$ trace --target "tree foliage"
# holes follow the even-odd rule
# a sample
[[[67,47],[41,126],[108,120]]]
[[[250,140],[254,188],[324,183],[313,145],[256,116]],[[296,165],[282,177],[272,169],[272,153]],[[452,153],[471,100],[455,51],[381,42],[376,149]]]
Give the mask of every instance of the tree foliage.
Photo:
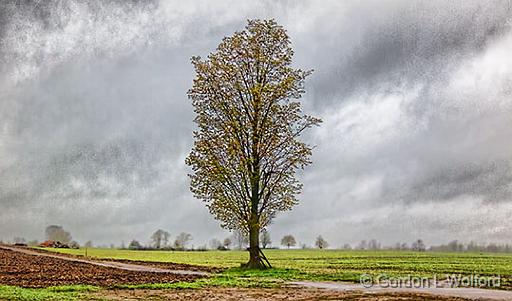
[[[281,243],[281,245],[285,246],[289,248],[296,245],[296,241],[294,237],[295,236],[290,235],[286,235],[282,238]]]
[[[260,241],[263,249],[266,249],[272,243],[269,232],[265,229],[261,231],[261,234]]]
[[[50,240],[63,243],[67,243],[71,242],[72,238],[71,234],[68,232],[64,230],[62,226],[55,225],[51,225],[46,228],[45,233],[47,239]]]
[[[170,237],[170,233],[164,230],[160,229],[152,233],[151,240],[154,248],[159,249],[163,247],[167,246]]]
[[[328,244],[326,240],[320,235],[316,238],[315,245],[316,247],[320,249],[324,249],[328,247]]]
[[[129,243],[128,248],[128,249],[133,250],[138,250],[143,248],[141,244],[136,240],[133,240]]]
[[[182,232],[176,238],[174,243],[174,247],[177,249],[179,249],[184,250],[187,246],[187,245],[192,239],[192,235],[188,233]]]
[[[227,229],[244,231],[249,237],[252,264],[257,265],[263,263],[259,258],[259,232],[267,226],[279,211],[289,210],[295,205],[302,186],[296,178],[296,172],[311,163],[312,147],[298,139],[305,130],[320,123],[320,119],[303,114],[298,100],[304,93],[304,80],[312,71],[291,68],[293,53],[287,32],[273,20],[250,20],[244,30],[223,39],[218,48],[203,61],[199,56],[191,59],[197,74],[188,93],[196,114],[195,122],[198,128],[194,133],[195,143],[186,163],[192,167],[191,190],[196,197],[205,201],[210,211]]]
[[[215,238],[211,239],[209,243],[210,247],[210,249],[214,250],[221,249],[223,246],[221,241]]]

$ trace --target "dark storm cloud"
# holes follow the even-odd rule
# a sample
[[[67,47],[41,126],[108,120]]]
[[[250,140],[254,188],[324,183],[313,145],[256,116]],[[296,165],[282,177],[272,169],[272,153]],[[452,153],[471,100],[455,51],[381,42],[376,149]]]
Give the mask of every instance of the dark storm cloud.
[[[477,166],[469,164],[455,168],[443,170],[439,170],[435,176],[418,181],[412,188],[413,193],[421,196],[430,195],[430,199],[450,199],[457,196],[465,194],[476,195],[485,195],[489,201],[502,201],[507,200],[511,193],[512,176],[510,162],[494,162],[487,165],[479,165]]]
[[[190,195],[184,160],[192,144],[193,113],[185,94],[194,76],[188,58],[213,51],[222,37],[242,28],[247,18],[274,18],[289,30],[295,50],[297,67],[316,69],[307,84],[308,91],[304,103],[309,113],[323,117],[325,124],[305,138],[318,146],[314,154],[314,165],[301,174],[305,184],[300,206],[278,217],[270,229],[274,240],[291,231],[306,244],[322,233],[334,246],[376,236],[386,242],[416,239],[419,235],[432,242],[465,237],[503,240],[508,232],[500,218],[512,212],[509,200],[512,178],[510,157],[512,73],[509,1],[410,2],[352,1],[264,1],[256,3],[237,1],[200,2],[146,1],[4,1],[0,7],[0,238],[9,239],[13,236],[41,237],[45,224],[62,224],[80,240],[92,239],[102,244],[135,238],[145,241],[156,228],[192,232],[197,246],[212,236],[226,236],[201,203]]]
[[[500,36],[509,29],[511,9],[508,1],[493,1],[488,3],[460,1],[445,2],[435,1],[408,1],[399,5],[364,2],[359,5],[359,11],[355,11],[365,22],[338,22],[339,31],[330,31],[329,49],[329,72],[325,72],[315,80],[315,100],[328,99],[335,102],[361,90],[374,90],[386,85],[393,87],[400,85],[413,85],[418,82],[427,83],[442,80],[450,73],[444,72],[454,67],[463,59],[485,49],[488,42]],[[356,32],[351,41],[350,31]]]

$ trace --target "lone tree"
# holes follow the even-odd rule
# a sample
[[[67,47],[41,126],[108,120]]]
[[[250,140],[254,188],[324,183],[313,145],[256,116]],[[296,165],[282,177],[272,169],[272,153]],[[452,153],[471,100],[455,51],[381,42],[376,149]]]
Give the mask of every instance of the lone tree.
[[[304,79],[313,72],[291,68],[293,52],[287,32],[273,20],[250,20],[244,30],[223,39],[217,49],[204,60],[199,57],[192,58],[196,73],[192,88],[188,92],[196,114],[195,122],[199,128],[194,132],[195,144],[185,163],[192,167],[191,190],[196,197],[205,201],[211,213],[228,229],[242,231],[248,235],[250,259],[245,266],[251,268],[265,268],[270,266],[259,246],[259,234],[271,221],[279,211],[290,210],[297,202],[296,196],[300,193],[302,186],[296,178],[296,171],[311,163],[312,147],[299,140],[301,134],[307,129],[320,123],[320,119],[303,114],[298,100],[304,92]]]
[[[418,240],[412,243],[412,250],[417,251],[425,251],[426,248],[424,243],[422,239],[418,239]]]
[[[164,230],[160,229],[159,229],[152,234],[151,238],[154,248],[159,249],[163,247],[167,246],[170,237],[170,233]]]
[[[71,242],[72,238],[72,237],[70,233],[64,230],[62,226],[54,225],[49,225],[45,230],[46,239],[56,241],[67,244],[67,243]]]
[[[174,246],[176,249],[185,250],[187,245],[192,239],[192,235],[188,233],[182,232],[176,238],[174,244]]]
[[[285,246],[289,249],[291,246],[295,246],[296,245],[296,241],[294,237],[295,236],[290,235],[286,235],[282,238],[281,243],[281,245]]]
[[[263,229],[260,236],[261,245],[263,249],[265,249],[272,243],[269,232],[265,229]]]
[[[214,238],[210,240],[209,245],[210,243],[210,248],[213,250],[221,249],[222,248],[222,244],[218,239]]]
[[[129,244],[128,249],[133,250],[137,250],[142,249],[142,245],[136,240],[132,240]]]
[[[316,238],[315,245],[316,247],[320,249],[324,249],[328,247],[328,244],[326,240],[320,235]]]

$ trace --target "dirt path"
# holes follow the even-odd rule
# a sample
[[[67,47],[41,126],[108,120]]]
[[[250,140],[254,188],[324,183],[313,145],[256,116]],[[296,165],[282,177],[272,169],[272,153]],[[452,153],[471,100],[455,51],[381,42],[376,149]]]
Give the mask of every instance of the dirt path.
[[[284,288],[219,288],[167,290],[104,290],[91,295],[90,297],[102,300],[136,301],[149,300],[157,301],[161,300],[188,301],[193,300],[216,301],[290,301],[288,300],[313,301],[341,300],[348,301],[468,301],[468,299],[457,297],[436,296],[428,294],[422,294],[409,292],[403,293],[374,293],[358,291],[341,291],[321,289],[292,287]]]
[[[445,297],[457,297],[472,300],[486,300],[493,301],[512,300],[512,291],[508,291],[476,288],[449,288],[445,287],[415,288],[390,288],[376,287],[366,288],[359,284],[342,282],[314,282],[303,281],[299,282],[292,282],[288,284],[299,287],[322,289],[345,292],[352,291],[357,291],[367,293],[411,293],[426,294]]]
[[[209,275],[209,273],[200,271],[178,270],[165,269],[161,268],[147,266],[141,265],[118,262],[111,261],[109,262],[101,261],[97,261],[85,259],[75,258],[57,254],[38,252],[38,251],[22,248],[0,245],[0,249],[8,250],[18,252],[29,255],[40,256],[59,259],[73,262],[77,262],[90,264],[98,266],[113,268],[129,271],[141,272],[164,273],[169,273],[179,275],[207,276]]]

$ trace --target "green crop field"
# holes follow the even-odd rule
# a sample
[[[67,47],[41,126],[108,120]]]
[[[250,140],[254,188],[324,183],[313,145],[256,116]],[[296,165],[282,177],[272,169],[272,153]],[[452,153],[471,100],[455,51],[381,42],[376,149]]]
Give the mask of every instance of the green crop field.
[[[136,285],[118,285],[117,288],[141,289],[160,289],[226,287],[277,287],[288,281],[299,280],[326,281],[351,281],[358,282],[361,274],[383,274],[400,277],[409,275],[427,277],[435,276],[441,280],[448,274],[492,276],[501,275],[501,289],[511,289],[512,269],[512,254],[464,253],[411,252],[395,251],[351,251],[329,250],[264,250],[274,268],[266,271],[246,270],[238,268],[249,257],[246,251],[143,251],[108,249],[87,249],[87,255],[92,258],[122,259],[159,262],[172,262],[224,268],[222,272],[216,274],[212,277],[199,279],[193,282],[160,283]],[[75,300],[90,297],[89,293],[104,289],[88,286],[68,286],[43,289],[27,289],[10,286],[0,286],[0,299],[17,300]],[[77,255],[85,255],[85,249],[45,249],[49,251]]]
[[[339,280],[358,281],[361,274],[383,274],[402,276],[408,275],[429,276],[436,275],[443,277],[447,274],[474,274],[494,276],[499,275],[508,279],[512,274],[512,254],[464,253],[407,252],[397,251],[351,251],[329,250],[265,250],[265,254],[276,269],[273,273],[280,271],[280,277],[290,279],[308,279],[341,281]],[[89,257],[183,263],[228,268],[235,268],[247,260],[247,252],[241,251],[196,251],[192,252],[174,251],[143,251],[104,249],[91,249],[87,250]],[[51,249],[49,250],[76,255],[85,255],[85,249],[74,250],[68,249]]]

